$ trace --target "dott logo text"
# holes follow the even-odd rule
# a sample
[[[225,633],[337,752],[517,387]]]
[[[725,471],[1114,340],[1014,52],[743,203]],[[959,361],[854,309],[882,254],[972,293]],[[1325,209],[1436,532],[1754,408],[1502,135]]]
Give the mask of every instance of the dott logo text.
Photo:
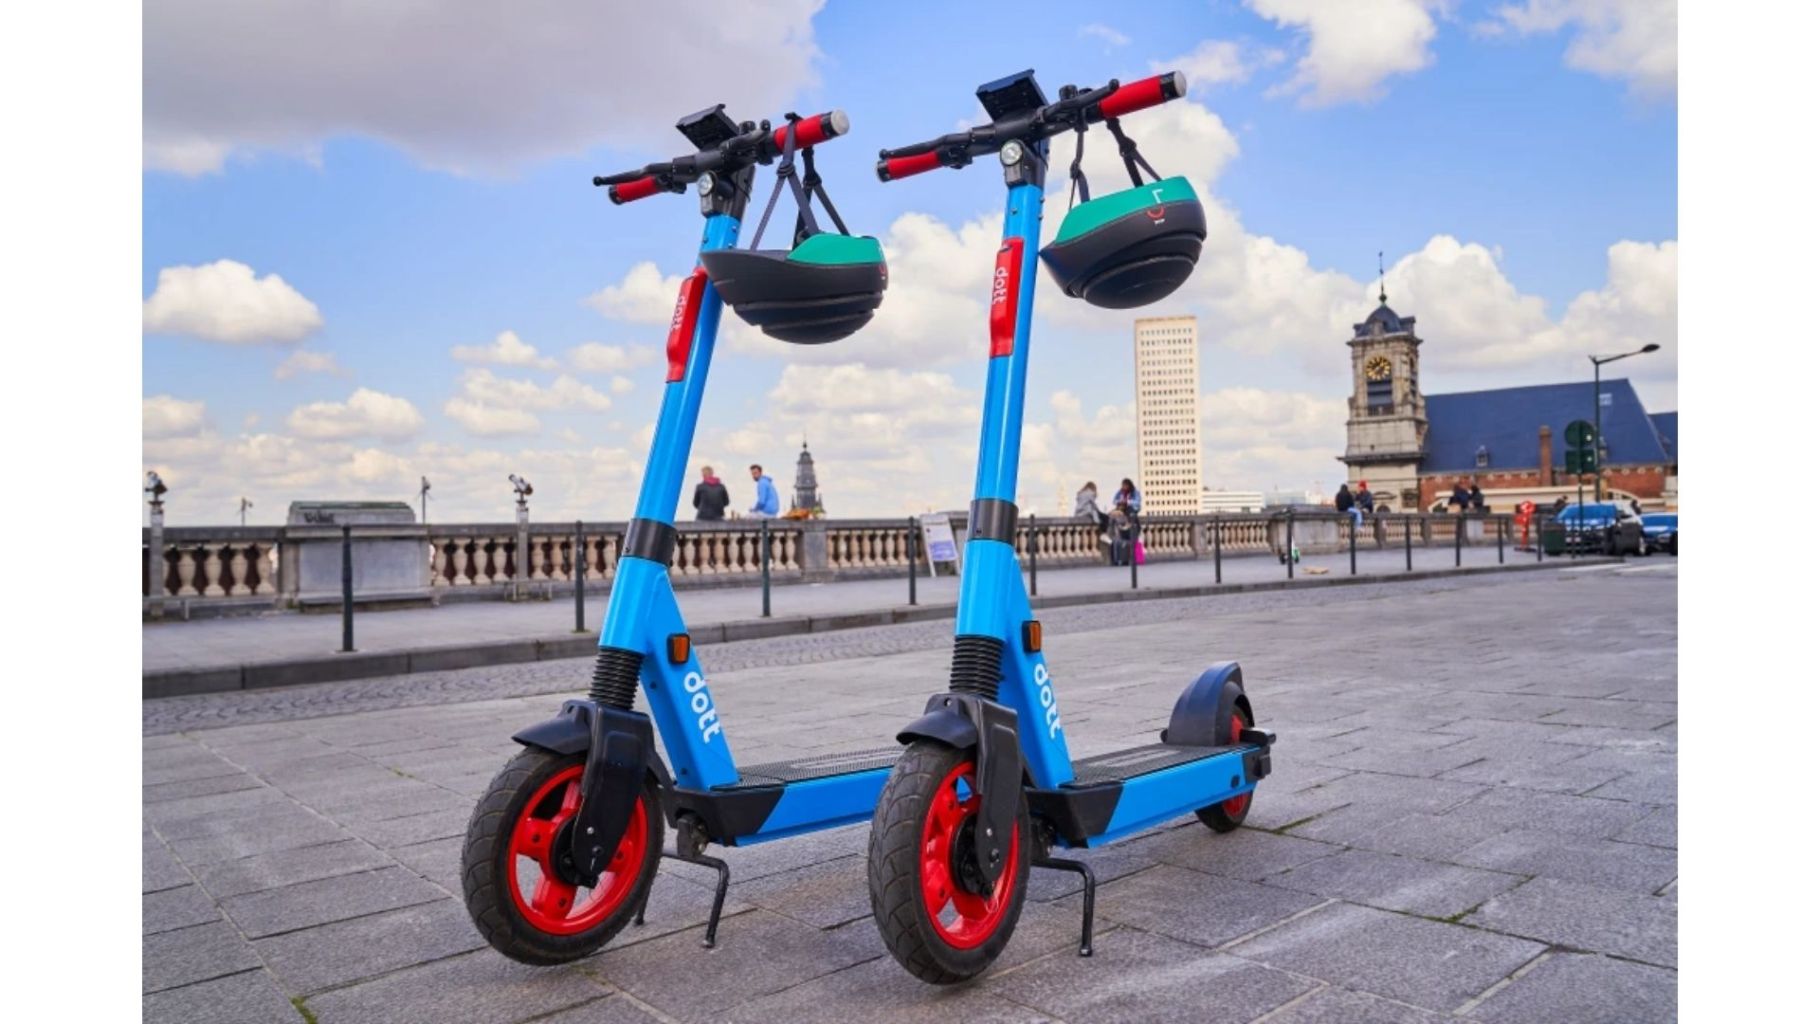
[[[697,727],[704,743],[710,741],[711,737],[721,733],[722,727],[710,696],[706,691],[706,683],[704,677],[698,672],[690,672],[683,680],[684,689],[691,694],[690,703],[691,710],[698,715]]]

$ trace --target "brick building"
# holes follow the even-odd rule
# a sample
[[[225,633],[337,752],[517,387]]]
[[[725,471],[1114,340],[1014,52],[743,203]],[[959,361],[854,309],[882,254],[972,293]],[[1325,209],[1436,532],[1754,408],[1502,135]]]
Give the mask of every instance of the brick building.
[[[1429,510],[1445,503],[1456,482],[1478,483],[1492,511],[1509,511],[1525,499],[1546,505],[1562,494],[1573,500],[1582,481],[1591,501],[1593,477],[1578,478],[1565,472],[1565,436],[1569,422],[1594,419],[1592,381],[1425,395],[1418,384],[1421,340],[1415,332],[1415,318],[1396,315],[1380,294],[1380,304],[1348,339],[1354,372],[1344,457],[1351,486],[1366,480],[1379,501],[1393,511]],[[1677,506],[1675,445],[1679,419],[1674,412],[1649,414],[1628,380],[1621,378],[1601,381],[1599,417],[1604,434],[1605,487],[1608,494],[1638,500],[1649,508]]]

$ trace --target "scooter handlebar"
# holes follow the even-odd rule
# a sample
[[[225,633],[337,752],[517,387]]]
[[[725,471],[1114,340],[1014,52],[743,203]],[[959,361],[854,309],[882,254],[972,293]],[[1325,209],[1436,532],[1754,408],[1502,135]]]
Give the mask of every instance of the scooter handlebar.
[[[845,112],[837,109],[829,112],[797,120],[796,144],[799,149],[819,144],[845,134],[850,130],[850,123]],[[784,149],[788,124],[775,129],[772,133],[772,143],[779,154]]]
[[[1114,82],[1095,90],[1065,90],[1063,99],[1038,109],[990,124],[906,147],[881,151],[877,169],[879,180],[889,182],[945,166],[958,168],[968,165],[974,157],[998,149],[1004,142],[1018,139],[1039,140],[1186,96],[1187,84],[1185,73],[1174,71],[1126,84]]]
[[[1114,118],[1183,97],[1187,90],[1186,75],[1179,70],[1122,85],[1111,95],[1100,101],[1099,110],[1103,118]]]
[[[608,193],[611,201],[617,206],[654,195],[664,190],[654,176],[647,175],[628,182],[610,184]],[[609,184],[596,177],[595,184]]]

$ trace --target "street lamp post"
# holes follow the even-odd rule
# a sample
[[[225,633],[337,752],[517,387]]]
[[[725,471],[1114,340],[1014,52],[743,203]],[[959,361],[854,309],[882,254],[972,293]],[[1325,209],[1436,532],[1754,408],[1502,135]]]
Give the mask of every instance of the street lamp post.
[[[1637,350],[1607,357],[1587,356],[1594,367],[1594,434],[1593,438],[1595,457],[1595,503],[1603,500],[1602,482],[1605,466],[1605,442],[1602,430],[1602,411],[1601,370],[1603,365],[1636,355],[1655,352],[1661,347],[1655,343],[1650,343]]]

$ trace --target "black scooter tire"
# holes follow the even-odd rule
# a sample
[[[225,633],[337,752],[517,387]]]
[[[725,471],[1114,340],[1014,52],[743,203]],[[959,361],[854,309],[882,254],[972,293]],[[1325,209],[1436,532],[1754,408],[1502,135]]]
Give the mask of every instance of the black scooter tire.
[[[932,920],[924,899],[923,838],[940,785],[958,768],[974,760],[974,753],[921,739],[908,746],[885,784],[874,816],[868,849],[868,885],[875,922],[886,947],[901,965],[920,980],[933,984],[953,984],[972,979],[991,967],[1014,933],[1025,897],[1033,838],[1026,804],[1020,794],[1017,817],[1018,845],[1005,871],[1012,873],[1006,904],[984,940],[966,949],[942,938],[940,922]]]
[[[1217,803],[1198,809],[1195,813],[1201,822],[1217,833],[1227,833],[1237,830],[1247,818],[1255,797],[1255,789],[1242,797]],[[1240,730],[1254,724],[1251,714],[1242,705],[1233,707],[1233,715],[1239,721],[1231,727],[1231,734],[1226,742],[1238,744]]]
[[[632,886],[601,922],[573,934],[557,934],[539,927],[514,897],[509,862],[518,855],[512,850],[514,828],[527,810],[527,803],[561,774],[585,764],[585,753],[562,755],[528,747],[513,757],[493,779],[473,812],[463,849],[462,882],[465,902],[478,932],[495,950],[518,962],[541,966],[569,963],[598,951],[629,923],[646,900],[659,864],[664,838],[664,815],[656,788],[647,780],[639,799],[646,832],[643,843],[634,847],[640,859]]]

